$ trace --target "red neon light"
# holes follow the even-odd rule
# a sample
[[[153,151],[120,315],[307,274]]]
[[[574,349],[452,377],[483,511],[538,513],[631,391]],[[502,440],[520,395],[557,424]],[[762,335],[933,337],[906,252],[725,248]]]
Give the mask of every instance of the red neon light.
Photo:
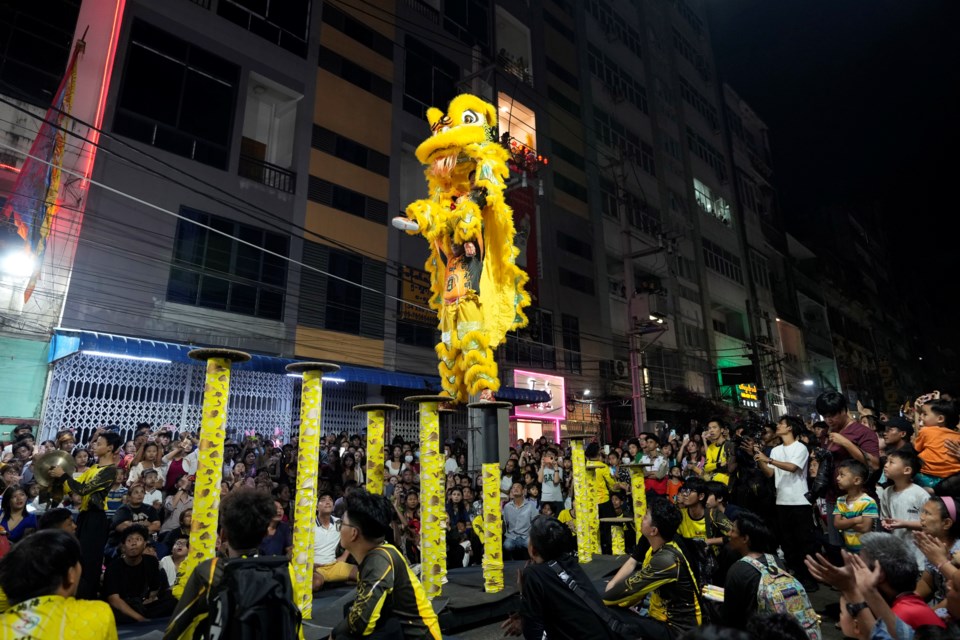
[[[0,163],[0,169],[7,170],[16,173],[20,173],[21,169],[18,167],[2,163]]]
[[[86,165],[81,173],[84,177],[80,188],[87,188],[88,184],[87,180],[91,174],[99,141],[105,111],[106,95],[108,91],[115,61],[120,26],[125,8],[126,0],[118,0],[116,4],[113,19],[111,23],[111,33],[109,41],[109,51],[104,62],[103,78],[93,123],[93,127],[89,132],[89,138],[91,146]]]

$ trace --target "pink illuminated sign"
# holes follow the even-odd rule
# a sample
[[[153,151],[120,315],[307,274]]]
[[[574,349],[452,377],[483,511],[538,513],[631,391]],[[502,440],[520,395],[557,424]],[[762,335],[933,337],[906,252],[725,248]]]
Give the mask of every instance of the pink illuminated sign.
[[[536,372],[517,370],[513,372],[513,385],[518,388],[545,392],[551,397],[547,402],[517,406],[515,410],[515,416],[522,418],[531,418],[558,422],[566,419],[566,406],[565,381],[563,377]]]

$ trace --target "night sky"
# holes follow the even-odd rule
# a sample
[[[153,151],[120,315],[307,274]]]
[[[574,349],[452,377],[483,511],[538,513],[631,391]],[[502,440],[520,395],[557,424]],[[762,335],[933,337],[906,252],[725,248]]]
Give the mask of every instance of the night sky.
[[[938,287],[947,306],[939,309],[918,307],[921,322],[937,329],[943,344],[960,352],[955,326],[960,309],[956,260],[958,198],[951,193],[958,188],[960,96],[960,51],[956,43],[960,3],[949,0],[707,0],[717,63],[726,81],[745,99],[770,128],[776,185],[789,230],[801,227],[805,211],[827,205],[846,205],[863,211],[876,211],[892,251],[890,267],[915,291]]]

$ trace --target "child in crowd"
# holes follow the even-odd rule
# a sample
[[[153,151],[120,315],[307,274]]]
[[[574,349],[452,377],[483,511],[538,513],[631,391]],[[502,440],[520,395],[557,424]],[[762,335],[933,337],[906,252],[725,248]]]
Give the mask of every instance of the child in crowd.
[[[924,489],[914,483],[913,479],[920,469],[921,462],[916,452],[909,447],[891,451],[886,457],[884,468],[885,477],[893,484],[878,492],[881,521],[883,529],[891,532],[897,537],[903,540],[915,554],[920,570],[924,565],[924,556],[914,542],[913,532],[921,529],[920,513],[929,496]]]
[[[105,515],[111,519],[119,507],[125,504],[128,491],[126,484],[127,474],[126,469],[117,468],[115,480],[111,488],[106,497],[105,506]]]
[[[934,488],[944,479],[960,473],[960,461],[947,449],[947,442],[952,440],[960,443],[960,432],[957,427],[960,420],[957,404],[953,400],[935,399],[922,404],[921,415],[921,426],[915,438],[914,445],[923,462],[923,473],[918,473],[915,479],[917,483],[926,488]]]
[[[155,469],[145,469],[140,476],[145,488],[144,504],[150,505],[161,514],[163,507],[163,494],[159,487],[160,482],[159,477],[159,472]]]
[[[868,477],[868,468],[862,463],[855,460],[846,460],[838,465],[837,483],[839,490],[845,493],[837,499],[833,516],[836,529],[841,532],[846,550],[851,553],[858,554],[861,547],[860,535],[872,531],[875,519],[879,517],[879,510],[876,501],[866,494],[864,487]]]
[[[916,541],[926,560],[921,578],[916,587],[916,593],[931,605],[939,617],[946,620],[949,616],[946,610],[947,585],[960,569],[953,563],[960,555],[960,498],[934,496],[929,499],[922,509],[920,516],[922,530],[915,534]]]
[[[526,500],[534,504],[539,510],[540,502],[540,487],[535,481],[526,485],[525,490]]]
[[[667,497],[670,502],[674,504],[681,487],[683,486],[682,471],[679,466],[670,467],[669,478],[667,484]]]

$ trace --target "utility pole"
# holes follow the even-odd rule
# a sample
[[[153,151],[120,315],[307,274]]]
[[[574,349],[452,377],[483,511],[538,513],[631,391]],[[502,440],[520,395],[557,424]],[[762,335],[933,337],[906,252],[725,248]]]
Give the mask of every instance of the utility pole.
[[[639,300],[635,282],[633,265],[636,259],[657,254],[665,250],[662,233],[656,247],[636,252],[632,251],[632,233],[626,203],[625,190],[622,180],[618,180],[617,189],[618,210],[621,229],[621,247],[623,255],[624,280],[627,318],[627,332],[631,381],[631,399],[634,436],[638,437],[642,431],[647,418],[644,372],[644,348],[642,338],[644,334],[654,332],[663,333],[667,328],[662,317],[655,320],[650,320],[650,310],[648,302],[645,313],[637,314]],[[641,295],[649,296],[648,292]]]

